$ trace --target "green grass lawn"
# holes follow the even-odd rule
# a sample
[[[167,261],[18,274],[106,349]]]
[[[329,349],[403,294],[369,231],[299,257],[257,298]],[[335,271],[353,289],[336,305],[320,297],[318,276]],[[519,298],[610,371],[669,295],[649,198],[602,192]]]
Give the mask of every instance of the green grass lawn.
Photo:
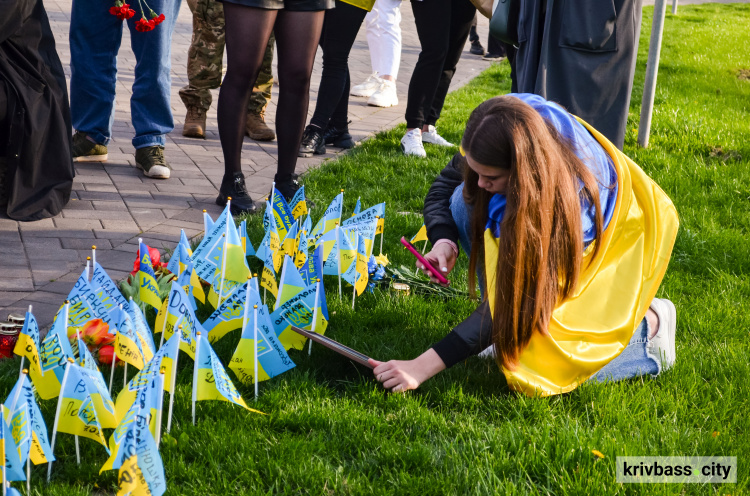
[[[181,358],[172,434],[163,439],[161,452],[169,487],[167,494],[233,495],[252,494],[723,494],[748,494],[749,415],[750,247],[750,81],[737,76],[750,67],[750,5],[680,6],[678,16],[667,15],[650,147],[641,150],[635,141],[653,8],[645,8],[638,65],[625,150],[673,198],[682,222],[670,266],[658,295],[673,300],[678,310],[676,366],[655,380],[646,379],[603,385],[586,384],[567,395],[535,400],[509,392],[495,363],[472,358],[437,376],[416,391],[402,395],[385,394],[366,369],[316,345],[311,353],[291,352],[297,368],[261,385],[259,401],[252,402],[252,387],[240,387],[249,404],[269,414],[261,417],[224,402],[199,402],[196,427],[190,421],[192,361]],[[364,207],[386,200],[385,251],[394,265],[414,263],[398,242],[401,235],[412,236],[422,224],[420,211],[429,184],[454,152],[428,146],[428,160],[405,158],[398,149],[403,126],[373,138],[347,155],[305,175],[306,191],[318,203],[313,215],[316,220],[340,188],[345,188],[345,217],[360,196]],[[459,298],[446,300],[378,291],[357,299],[355,312],[350,309],[351,287],[339,301],[336,280],[327,280],[331,319],[328,335],[378,359],[414,358],[472,312],[477,303]],[[615,483],[615,457],[619,455],[738,456],[740,468],[737,485],[623,485]],[[45,485],[46,465],[32,470],[32,492],[52,495],[115,494],[116,472],[97,473],[107,457],[101,445],[81,439],[82,465],[76,466],[72,436],[59,435],[52,484]],[[509,67],[504,63],[492,66],[467,87],[449,96],[440,124],[440,134],[457,144],[470,111],[486,98],[510,91]],[[0,395],[4,398],[17,374],[18,361],[1,363]],[[239,336],[237,331],[216,344],[217,351],[226,365]],[[453,276],[454,284],[464,289],[467,263],[464,257]],[[50,425],[56,402],[47,400],[41,405]],[[260,218],[250,220],[256,245],[261,236]],[[606,456],[599,460],[591,451],[598,450]]]

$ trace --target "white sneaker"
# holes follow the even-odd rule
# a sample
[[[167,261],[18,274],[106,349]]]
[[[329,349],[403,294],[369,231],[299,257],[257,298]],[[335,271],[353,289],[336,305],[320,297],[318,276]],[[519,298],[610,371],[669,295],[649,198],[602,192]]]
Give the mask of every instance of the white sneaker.
[[[367,103],[369,106],[386,107],[397,106],[398,104],[396,85],[394,81],[381,79],[381,83],[379,87],[370,97]]]
[[[350,88],[350,95],[354,96],[363,97],[369,97],[378,90],[382,82],[382,79],[378,77],[378,73],[374,72],[362,83],[354,86]]]
[[[422,132],[422,141],[425,143],[429,143],[441,146],[452,147],[457,146],[446,140],[438,134],[434,126],[430,125],[427,132]]]
[[[422,134],[420,129],[416,128],[407,132],[401,140],[401,146],[402,150],[405,155],[413,155],[421,157],[426,157],[426,153],[422,141]]]
[[[650,307],[656,314],[659,319],[659,330],[655,336],[650,339],[647,348],[648,355],[655,359],[660,363],[659,372],[671,368],[674,364],[676,360],[675,340],[676,320],[676,310],[673,303],[669,300],[655,298],[652,302]]]

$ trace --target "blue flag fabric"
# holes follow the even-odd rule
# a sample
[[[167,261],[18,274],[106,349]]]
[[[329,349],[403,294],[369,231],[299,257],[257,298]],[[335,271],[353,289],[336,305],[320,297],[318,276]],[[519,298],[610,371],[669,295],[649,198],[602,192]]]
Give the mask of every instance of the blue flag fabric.
[[[91,287],[98,293],[101,290],[114,300],[115,304],[115,307],[123,306],[123,308],[127,309],[129,304],[127,299],[123,296],[115,282],[110,277],[105,270],[99,263],[95,263],[92,278],[90,282]],[[102,300],[101,296],[99,299]]]
[[[0,428],[0,456],[4,456],[6,472],[6,479],[9,481],[24,481],[26,479],[22,464],[19,458],[18,448],[8,425],[5,420],[3,415],[0,419],[2,425]]]
[[[358,197],[355,207],[353,211],[353,216],[359,214],[361,210],[361,197]]]
[[[22,374],[9,394],[5,402],[11,431],[21,454],[20,459],[21,463],[25,462],[28,456],[35,465],[55,460],[49,443],[46,425],[36,400],[31,382],[26,374]]]
[[[292,212],[283,195],[276,189],[274,189],[274,193],[272,201],[272,210],[278,231],[280,239],[283,239],[286,235],[291,226],[294,221],[294,218]]]
[[[208,337],[210,342],[215,342],[223,337],[228,333],[234,330],[242,328],[242,321],[244,313],[244,309],[246,305],[255,305],[260,304],[261,300],[260,295],[256,288],[257,282],[254,286],[250,280],[245,284],[235,287],[233,291],[209,317],[203,324],[203,328],[208,332]],[[250,283],[250,301],[246,303],[247,287]]]
[[[156,350],[155,344],[153,338],[152,332],[141,310],[137,305],[133,304],[131,299],[131,303],[127,309],[127,313],[134,326],[135,330],[142,342],[146,342],[151,350]]]
[[[128,494],[148,496],[161,496],[166,490],[166,480],[162,461],[153,437],[149,429],[149,421],[142,415],[123,420],[128,422],[120,431],[117,455],[112,462],[112,469],[119,469],[118,481],[119,487],[119,494]]]
[[[93,289],[86,279],[86,271],[84,270],[69,293],[67,299],[69,302],[68,321],[68,325],[72,327],[80,327],[90,320],[98,318],[109,325],[113,321],[108,310],[97,297]]]
[[[220,265],[221,261],[222,251],[224,243],[222,237],[226,231],[226,226],[228,221],[233,222],[228,205],[206,233],[202,241],[193,253],[194,269],[200,278],[212,284],[216,267]]]
[[[306,338],[291,330],[290,326],[293,325],[302,328],[310,329],[312,327],[314,315],[316,294],[319,286],[323,290],[321,285],[314,284],[306,287],[296,295],[285,302],[276,309],[270,316],[271,321],[278,338],[285,349],[302,349],[305,343]],[[321,292],[321,297],[319,301],[319,305],[326,300]],[[324,331],[316,329],[317,333]]]

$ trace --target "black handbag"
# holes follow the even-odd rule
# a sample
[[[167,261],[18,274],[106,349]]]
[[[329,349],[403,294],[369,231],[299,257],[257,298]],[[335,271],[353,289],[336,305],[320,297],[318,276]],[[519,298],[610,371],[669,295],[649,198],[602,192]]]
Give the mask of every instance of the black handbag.
[[[501,42],[518,47],[518,23],[520,11],[520,0],[495,0],[496,4],[490,20],[490,35]]]

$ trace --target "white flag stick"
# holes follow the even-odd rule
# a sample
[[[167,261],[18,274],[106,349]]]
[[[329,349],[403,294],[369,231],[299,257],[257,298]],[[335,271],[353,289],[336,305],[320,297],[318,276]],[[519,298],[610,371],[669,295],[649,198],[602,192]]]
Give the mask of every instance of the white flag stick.
[[[341,263],[341,252],[340,233],[340,229],[337,223],[336,227],[337,259],[337,267],[339,290],[339,297],[342,298]]]
[[[86,282],[89,282],[90,268],[91,257],[87,257],[87,259],[85,271],[85,278]]]
[[[196,413],[195,413],[197,394],[198,379],[199,363],[199,352],[201,337],[201,332],[198,330],[197,335],[195,352],[194,369],[193,377],[192,394],[192,422],[194,426],[195,424]]]
[[[51,455],[54,456],[54,450],[56,438],[58,422],[63,399],[63,394],[67,379],[70,366],[75,361],[71,358],[68,358],[68,363],[66,364],[64,374],[61,383],[60,393],[58,397],[58,402],[53,425],[51,445]],[[48,464],[47,482],[49,483],[51,475],[52,466],[53,462],[50,457]]]
[[[384,221],[383,223],[383,228],[381,231],[380,250],[380,255],[382,255],[383,249],[383,245],[384,227]],[[375,217],[378,219],[380,219],[379,215]],[[377,223],[376,225],[376,231],[377,229]]]
[[[165,378],[165,369],[161,367],[160,371],[159,390],[158,402],[157,417],[154,436],[156,441],[157,449],[158,449],[160,443],[161,433],[162,420],[163,406],[164,384]]]
[[[19,374],[23,373],[24,365],[24,360],[25,356],[23,355],[21,355],[21,363],[19,371]],[[31,314],[32,312],[32,305],[29,305],[28,313]]]
[[[80,465],[80,453],[78,436],[76,434],[74,437],[75,441],[76,455],[77,465]]]
[[[80,348],[80,328],[76,326],[77,346],[79,347],[78,351],[79,355],[79,360],[82,362],[84,354]],[[67,335],[67,326],[69,315],[69,302],[67,299],[65,302],[64,315],[65,330]],[[80,465],[80,453],[78,440],[78,436],[76,434],[74,437],[75,441],[76,453],[77,464]],[[87,275],[88,273],[88,261],[87,263]],[[62,395],[62,386],[60,395]]]
[[[161,338],[159,347],[160,349],[163,344],[165,339],[165,331],[167,322],[169,315],[169,300],[171,293],[167,295],[167,307],[166,312],[164,316],[162,328],[161,333]],[[157,314],[158,316],[158,311]]]
[[[30,466],[31,462],[30,460],[30,456],[27,457],[26,466],[26,473],[27,491],[27,495],[31,495],[30,490]]]
[[[127,367],[128,363],[126,362],[124,362],[124,366],[123,383],[123,389],[127,387]]]
[[[176,381],[177,369],[179,354],[179,345],[177,351],[175,358],[172,372],[171,383],[171,388],[170,401],[168,411],[168,416],[167,427],[166,432],[169,433],[171,429],[171,423],[172,419],[174,398],[176,393]],[[176,331],[181,333],[182,326],[178,324],[178,331]]]
[[[222,301],[223,285],[225,280],[226,258],[227,247],[228,237],[228,221],[226,227],[227,230],[223,236],[224,238],[224,246],[222,252],[222,264],[221,277],[218,298],[217,308],[221,305]]]
[[[428,241],[429,240],[425,240],[424,243],[421,254],[424,255]]]
[[[312,320],[311,327],[311,332],[316,332],[317,315],[318,315],[320,300],[320,292],[322,289],[322,287],[320,279],[317,279],[315,300]],[[309,357],[311,355],[312,341],[313,340],[309,340],[308,353]]]
[[[112,360],[110,377],[109,386],[109,391],[111,397],[111,395],[112,386],[114,374],[116,361],[117,357],[116,352],[116,347],[113,346],[113,355]]]
[[[255,402],[258,398],[258,309],[257,305],[254,305],[254,382]]]
[[[93,280],[93,271],[95,270],[96,264],[96,245],[92,245],[92,272],[91,277]]]
[[[7,475],[5,460],[5,456],[3,456],[1,461],[2,465],[2,495],[6,496],[7,492],[7,487],[6,483]],[[2,436],[2,442],[3,454],[6,454],[6,449],[5,436]],[[0,403],[0,417],[4,418],[4,406]]]
[[[355,230],[355,237],[356,247],[354,263],[355,265],[355,273],[354,277],[355,283],[353,286],[352,305],[352,310],[354,310],[355,299],[356,295],[356,290],[357,274],[356,270],[359,253],[358,250],[359,236],[359,232]]]

